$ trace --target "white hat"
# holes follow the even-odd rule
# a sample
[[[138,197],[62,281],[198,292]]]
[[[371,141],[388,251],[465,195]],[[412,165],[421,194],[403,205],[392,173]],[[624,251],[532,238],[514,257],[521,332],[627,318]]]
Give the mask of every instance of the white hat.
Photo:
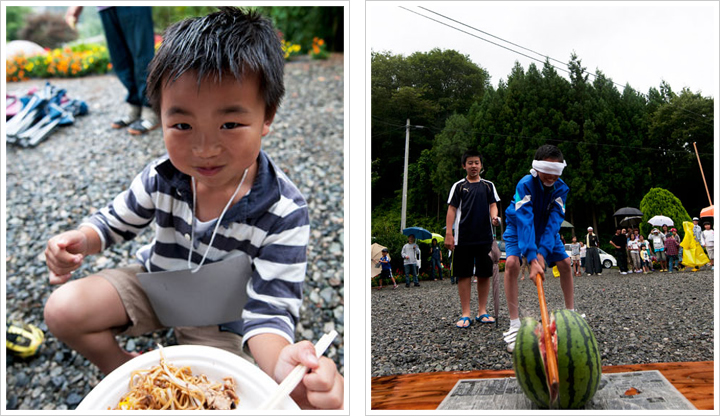
[[[699,218],[697,217],[693,217],[693,219],[691,220],[695,221],[699,221]]]
[[[593,227],[588,227],[587,229],[591,231],[593,230]]]

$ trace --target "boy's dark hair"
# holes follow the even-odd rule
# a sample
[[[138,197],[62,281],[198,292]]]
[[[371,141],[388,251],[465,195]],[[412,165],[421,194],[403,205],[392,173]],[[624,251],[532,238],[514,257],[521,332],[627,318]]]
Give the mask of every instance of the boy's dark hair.
[[[546,144],[539,147],[536,152],[534,158],[536,160],[544,160],[550,158],[558,161],[559,162],[563,162],[564,160],[563,154],[559,148],[553,145]]]
[[[189,18],[172,25],[165,30],[162,43],[155,56],[149,65],[146,92],[150,104],[155,112],[159,114],[162,88],[171,83],[187,72],[193,71],[197,74],[198,88],[202,80],[220,81],[224,75],[231,75],[240,82],[249,74],[256,74],[260,81],[259,90],[265,102],[265,117],[273,116],[279,105],[285,92],[283,79],[284,63],[284,55],[279,37],[272,24],[268,19],[253,11],[247,12],[234,7],[219,7],[220,10],[203,17]]]
[[[484,165],[482,156],[480,152],[478,150],[474,149],[468,149],[462,156],[461,160],[462,166],[465,166],[466,162],[467,159],[471,157],[479,157],[481,161],[481,165],[482,163]]]

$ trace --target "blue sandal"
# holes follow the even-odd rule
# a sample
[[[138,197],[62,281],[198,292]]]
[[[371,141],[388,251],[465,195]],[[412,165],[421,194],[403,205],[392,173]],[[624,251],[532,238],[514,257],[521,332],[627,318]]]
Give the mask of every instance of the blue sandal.
[[[475,320],[478,322],[485,324],[491,324],[495,323],[495,320],[488,314],[483,314],[481,315],[476,317]],[[485,319],[493,319],[492,321],[488,320],[482,320]]]
[[[472,322],[469,317],[462,317],[458,320],[467,322],[467,325],[463,326],[459,325],[456,323],[456,327],[463,329],[469,328],[471,326]]]

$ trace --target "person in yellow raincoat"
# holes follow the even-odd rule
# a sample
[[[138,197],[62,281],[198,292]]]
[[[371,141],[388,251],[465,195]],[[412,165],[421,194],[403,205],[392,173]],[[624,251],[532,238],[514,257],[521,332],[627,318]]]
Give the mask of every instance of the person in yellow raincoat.
[[[682,263],[687,267],[693,267],[692,271],[698,271],[698,268],[710,262],[702,247],[699,242],[695,241],[693,230],[694,224],[686,220],[683,224],[683,228],[685,232],[685,236],[680,245],[683,249]]]

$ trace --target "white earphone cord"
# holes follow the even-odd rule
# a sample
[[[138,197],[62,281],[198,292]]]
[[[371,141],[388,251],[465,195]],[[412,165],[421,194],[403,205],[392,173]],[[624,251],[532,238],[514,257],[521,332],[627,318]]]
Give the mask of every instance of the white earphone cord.
[[[205,253],[203,256],[201,261],[195,269],[192,269],[192,264],[191,260],[193,251],[194,239],[194,227],[196,207],[196,186],[194,176],[191,180],[193,189],[193,215],[191,223],[191,238],[188,259],[188,269],[191,269],[191,273],[196,273],[201,268],[205,261],[208,253],[211,247],[223,217],[235,198],[243,184],[249,169],[246,168],[238,186],[223,210],[217,221],[209,243]]]

